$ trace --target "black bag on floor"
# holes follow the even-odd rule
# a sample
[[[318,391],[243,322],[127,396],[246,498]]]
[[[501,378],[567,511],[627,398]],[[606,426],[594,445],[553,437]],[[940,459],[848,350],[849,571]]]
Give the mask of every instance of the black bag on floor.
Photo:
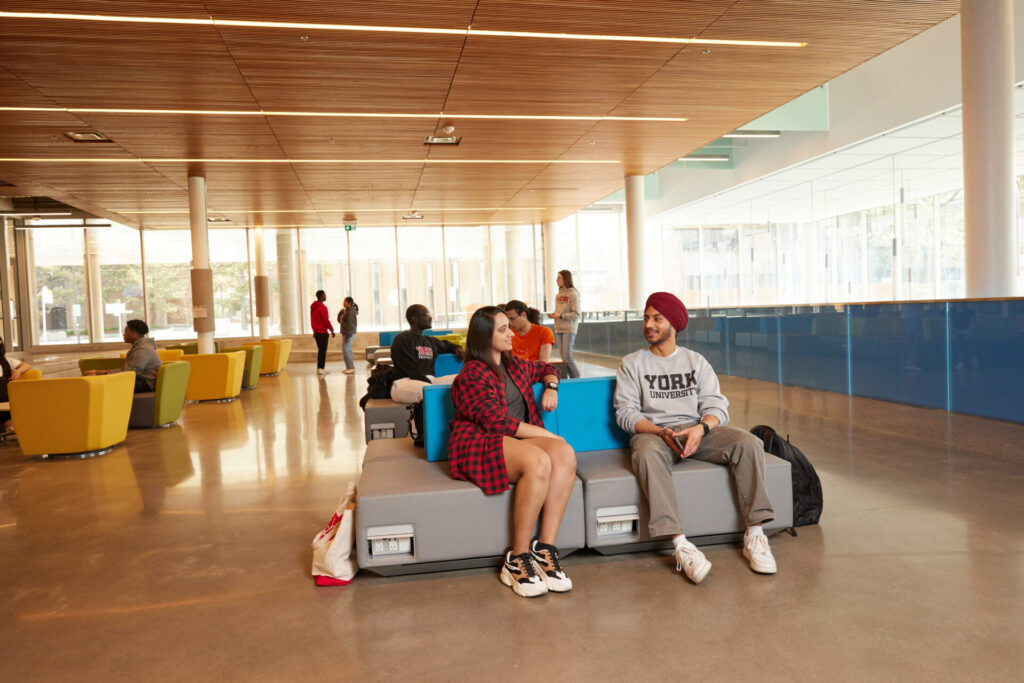
[[[408,404],[408,408],[410,413],[409,422],[409,433],[414,441],[414,446],[419,447],[424,447],[423,401],[412,404]]]
[[[765,451],[791,463],[793,498],[793,527],[817,524],[823,509],[823,493],[819,477],[811,464],[801,451],[790,443],[788,437],[784,440],[773,428],[765,425],[757,425],[749,431],[763,441]]]

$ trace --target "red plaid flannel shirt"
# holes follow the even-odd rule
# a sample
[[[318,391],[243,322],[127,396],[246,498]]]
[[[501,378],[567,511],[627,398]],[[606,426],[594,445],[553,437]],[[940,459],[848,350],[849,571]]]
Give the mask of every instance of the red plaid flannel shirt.
[[[504,380],[493,373],[482,361],[466,361],[452,387],[452,398],[456,413],[450,424],[451,431],[448,452],[451,477],[475,483],[487,495],[501,493],[509,489],[509,482],[503,454],[503,436],[514,436],[519,426],[519,421],[508,416]],[[558,376],[557,370],[549,364],[541,362],[529,362],[513,357],[513,364],[507,371],[524,398],[528,423],[543,427],[539,409],[534,396],[532,385],[548,375]]]

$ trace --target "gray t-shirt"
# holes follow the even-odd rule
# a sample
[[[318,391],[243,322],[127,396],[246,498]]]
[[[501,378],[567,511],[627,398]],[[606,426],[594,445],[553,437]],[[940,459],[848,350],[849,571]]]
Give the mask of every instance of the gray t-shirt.
[[[617,423],[627,432],[634,433],[636,424],[645,419],[660,427],[696,422],[708,414],[716,416],[724,426],[729,420],[728,401],[721,393],[719,382],[713,369],[702,355],[683,347],[677,347],[676,351],[664,358],[656,355],[648,348],[634,352],[624,357],[617,372],[617,382],[614,399]]]
[[[507,406],[507,415],[522,422],[527,422],[527,413],[524,399],[520,391],[511,378],[503,365],[499,367],[505,384],[505,395]]]

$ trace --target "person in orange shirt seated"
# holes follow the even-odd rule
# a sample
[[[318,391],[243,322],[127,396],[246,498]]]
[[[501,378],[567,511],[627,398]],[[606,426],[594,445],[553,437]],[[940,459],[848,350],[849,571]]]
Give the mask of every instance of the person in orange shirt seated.
[[[507,303],[505,307],[510,326],[515,334],[513,341],[513,354],[523,360],[548,362],[554,342],[554,335],[550,329],[539,324],[533,324],[528,318],[528,307],[522,301],[512,300]]]

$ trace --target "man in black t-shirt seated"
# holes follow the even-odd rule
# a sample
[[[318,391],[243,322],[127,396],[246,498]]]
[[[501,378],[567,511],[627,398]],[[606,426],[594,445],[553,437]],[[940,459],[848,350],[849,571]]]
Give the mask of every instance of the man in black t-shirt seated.
[[[463,349],[459,346],[447,341],[424,335],[424,331],[432,328],[432,318],[428,309],[424,305],[414,304],[406,309],[406,318],[411,328],[397,335],[391,346],[391,358],[393,366],[393,382],[391,390],[391,399],[403,403],[414,403],[422,400],[422,388],[429,384],[450,384],[456,375],[434,378],[434,368],[437,355],[441,353],[454,353],[461,361],[463,357]]]

